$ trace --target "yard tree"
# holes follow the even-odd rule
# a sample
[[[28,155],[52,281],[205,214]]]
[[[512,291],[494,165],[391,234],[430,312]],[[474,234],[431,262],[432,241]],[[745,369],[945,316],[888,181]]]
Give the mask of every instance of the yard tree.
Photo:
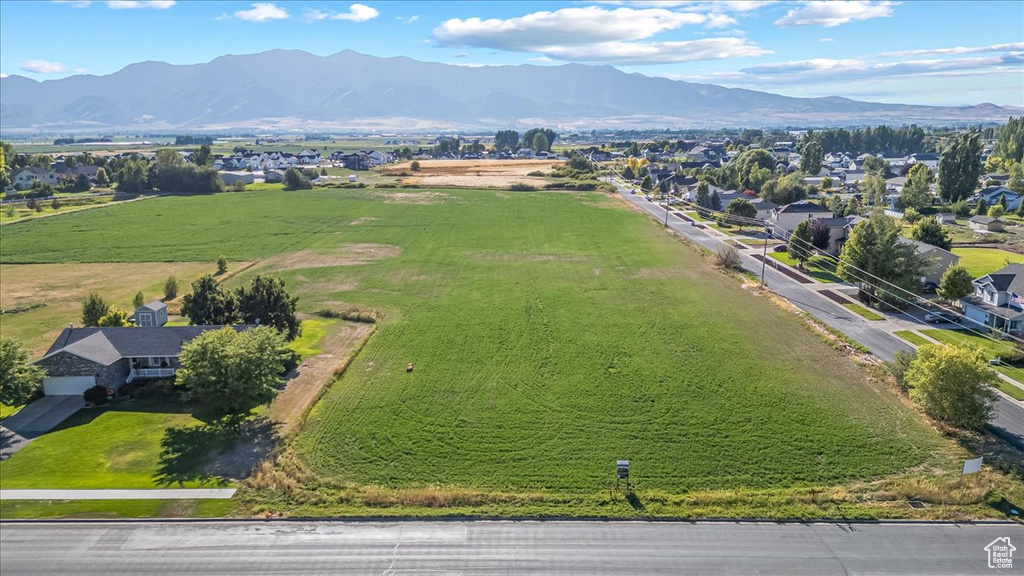
[[[284,281],[280,278],[257,275],[248,287],[243,286],[238,289],[236,298],[238,313],[244,323],[271,326],[280,331],[289,342],[301,334],[301,325],[296,316],[297,297],[290,297],[286,290]]]
[[[988,209],[987,203],[984,198],[980,198],[975,211],[975,215],[983,216],[987,215]]]
[[[952,244],[951,239],[935,217],[928,217],[920,220],[914,225],[911,231],[911,237],[915,240],[950,251]]]
[[[410,168],[413,172],[417,172],[421,170],[421,165],[419,161],[415,160],[411,162]]]
[[[756,218],[757,214],[757,209],[750,201],[744,198],[736,198],[729,203],[725,210],[726,214],[736,217],[735,222],[742,227],[750,223],[746,220]]]
[[[141,192],[146,188],[147,180],[147,167],[142,159],[131,158],[126,161],[121,169],[117,174],[117,191],[130,194],[137,194]]]
[[[1024,161],[1024,116],[1020,117],[1011,117],[1006,124],[998,129],[998,134],[997,141],[992,151],[993,156],[1018,162]]]
[[[803,220],[796,227],[789,240],[787,248],[788,255],[795,260],[797,260],[800,267],[803,267],[804,263],[809,260],[813,252],[812,236],[810,224],[808,220]]]
[[[290,191],[304,189],[312,189],[312,181],[294,167],[290,167],[285,172],[283,176],[284,190]]]
[[[1007,187],[1019,193],[1024,193],[1024,163],[1018,162],[1014,162],[1008,171],[1009,179],[1007,185]]]
[[[709,208],[712,210],[717,212],[722,210],[721,199],[720,194],[716,191],[712,191],[709,196],[708,199]]]
[[[869,174],[873,174],[884,178],[889,167],[888,163],[884,160],[875,156],[869,156],[863,161],[862,166],[863,171]]]
[[[833,183],[832,177],[826,176],[821,179],[819,187],[820,192],[825,194],[829,193],[832,189]]]
[[[155,161],[158,168],[179,167],[183,166],[187,163],[184,158],[176,149],[168,148],[162,148],[157,151],[155,157]]]
[[[967,198],[974,190],[982,169],[981,159],[982,147],[977,132],[963,132],[956,136],[949,148],[945,150],[941,157],[938,173],[938,184],[940,193],[944,201],[953,202]]]
[[[83,192],[88,191],[92,188],[92,184],[88,177],[84,173],[77,176],[72,189],[76,192]]]
[[[641,184],[641,189],[646,192],[652,191],[653,187],[651,176],[649,174],[643,177]]]
[[[831,240],[831,230],[824,220],[819,218],[811,219],[810,229],[811,235],[811,240],[814,247],[823,250],[828,250]]]
[[[973,279],[966,267],[958,264],[954,264],[947,269],[942,275],[937,292],[938,296],[949,302],[956,302],[974,292]]]
[[[871,217],[859,223],[854,227],[842,249],[837,267],[837,273],[841,278],[859,286],[860,290],[870,298],[881,300],[894,306],[907,297],[904,292],[913,292],[918,289],[922,263],[913,245],[900,241],[899,229],[891,218],[887,216],[880,210],[876,210]]]
[[[164,288],[164,296],[166,300],[172,300],[177,297],[179,287],[177,279],[173,275],[168,277],[165,281]]]
[[[59,199],[55,198],[51,201],[50,205],[52,210],[56,211],[60,209],[62,205]]]
[[[768,201],[781,205],[789,204],[806,198],[807,191],[802,182],[804,175],[798,171],[779,178],[768,181],[760,188],[760,197]]]
[[[873,206],[880,206],[884,203],[886,187],[885,179],[881,175],[874,173],[870,173],[864,178],[859,187],[866,199],[867,204]]]
[[[228,269],[228,262],[226,257],[222,255],[218,257],[216,262],[217,270],[218,275],[226,273]]]
[[[189,318],[190,323],[194,325],[225,325],[237,323],[238,318],[237,307],[234,295],[230,292],[225,292],[212,276],[207,274],[195,281],[192,285],[192,291],[183,297],[181,310],[183,315]]]
[[[209,145],[203,144],[197,150],[194,155],[193,160],[195,164],[200,167],[210,165],[212,164],[212,157],[211,148]]]
[[[917,163],[909,170],[905,184],[899,196],[899,202],[905,208],[914,208],[919,210],[932,205],[932,198],[929,187],[934,180],[934,176],[932,170],[922,163]]]
[[[143,293],[140,291],[136,293],[133,299],[133,308],[137,309],[143,306],[145,302]]]
[[[767,182],[776,163],[774,156],[765,149],[758,148],[744,151],[738,155],[727,165],[738,187],[745,189],[750,189],[760,192],[763,185]]]
[[[1005,208],[998,204],[996,204],[988,209],[987,214],[989,218],[997,219],[1002,217],[1005,213]]]
[[[700,206],[706,207],[706,203],[710,192],[710,188],[708,182],[702,179],[698,184],[695,199],[696,203]]]
[[[991,418],[997,394],[993,386],[999,378],[988,364],[981,351],[956,346],[927,344],[919,347],[916,358],[911,364],[905,375],[911,398],[921,406],[930,416],[956,427],[971,430],[982,430]]]
[[[500,130],[495,133],[494,140],[494,148],[499,151],[514,151],[519,148],[520,134],[515,130]]]
[[[130,326],[128,313],[121,309],[115,307],[110,309],[110,311],[98,320],[97,325],[101,327],[126,327]]]
[[[543,133],[539,132],[533,135],[531,148],[536,152],[546,151],[550,149],[550,144],[548,141],[546,136]]]
[[[101,167],[97,169],[96,180],[97,186],[102,187],[108,187],[110,183],[109,178],[105,169]]]
[[[530,148],[536,151],[550,151],[550,147],[555,141],[557,137],[557,133],[553,130],[546,128],[532,128],[523,133],[521,139],[522,140],[521,147],[524,148]],[[546,147],[539,150],[535,147],[536,141],[535,135],[539,133],[543,134],[546,140],[544,140]]]
[[[8,406],[20,406],[30,400],[39,390],[45,371],[40,367],[29,363],[29,355],[17,341],[3,338],[0,342],[0,402]]]
[[[110,310],[110,306],[99,294],[94,292],[88,295],[83,303],[82,310],[82,323],[84,326],[91,327],[99,326],[100,319],[108,314]]]
[[[11,184],[10,175],[10,168],[7,161],[8,147],[7,143],[0,142],[0,189],[5,188]]]
[[[239,332],[229,327],[204,332],[183,347],[180,356],[180,366],[176,374],[176,382],[187,390],[189,399],[198,402],[204,410],[216,415],[234,415],[245,414],[272,395],[283,371],[284,338],[271,327],[258,327]]]
[[[821,169],[823,158],[823,150],[821,144],[816,141],[812,141],[804,146],[800,161],[799,168],[801,172],[813,176],[818,175]]]

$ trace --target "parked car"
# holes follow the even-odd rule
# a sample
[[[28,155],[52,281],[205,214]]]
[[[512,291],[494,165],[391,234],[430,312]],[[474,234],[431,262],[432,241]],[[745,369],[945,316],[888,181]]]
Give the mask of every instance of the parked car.
[[[636,189],[631,189],[630,192],[631,195],[635,195],[636,193]]]
[[[935,294],[938,288],[938,284],[934,282],[926,282],[921,285],[921,290],[923,294]]]
[[[937,312],[929,313],[924,316],[924,320],[929,323],[935,324],[947,322],[958,323],[962,320],[960,317],[950,312],[940,311],[942,312]]]

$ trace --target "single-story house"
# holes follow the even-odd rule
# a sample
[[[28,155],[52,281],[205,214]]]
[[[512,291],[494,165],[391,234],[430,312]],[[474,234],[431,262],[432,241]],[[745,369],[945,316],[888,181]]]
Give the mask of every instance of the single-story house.
[[[1002,269],[974,280],[974,293],[962,299],[961,303],[965,316],[975,323],[998,330],[1019,335],[1024,329],[1024,275],[1024,264],[1010,264]]]
[[[941,213],[936,215],[937,222],[941,225],[956,225],[956,214],[952,213]]]
[[[980,215],[971,217],[968,223],[969,228],[973,230],[995,232],[1003,230],[1002,223],[999,219]]]
[[[769,222],[776,233],[785,236],[792,232],[801,221],[816,218],[830,218],[834,215],[829,208],[813,202],[805,201],[799,201],[772,210]]]
[[[47,184],[54,185],[58,185],[58,174],[53,170],[46,170],[36,167],[29,166],[24,168],[13,170],[11,174],[11,186],[16,190],[25,190],[33,187],[34,183],[37,181]]]
[[[1000,202],[1004,194],[1006,198],[1006,210],[1009,212],[1014,212],[1018,210],[1021,204],[1023,195],[1011,189],[1001,186],[991,186],[980,190],[976,195],[979,200],[984,200],[987,206],[992,206]]]
[[[273,170],[269,170],[265,172],[264,179],[266,183],[279,183],[283,181],[283,173],[279,171]]]
[[[939,247],[915,240],[901,237],[898,242],[913,245],[917,254],[923,261],[920,280],[922,284],[930,283],[939,284],[942,276],[949,267],[959,262],[960,256]]]
[[[934,170],[938,167],[940,159],[939,155],[932,153],[917,153],[911,155],[908,160],[908,164],[912,165],[918,163],[922,163]]]
[[[137,378],[161,378],[174,376],[179,365],[178,359],[183,345],[208,330],[215,330],[223,326],[205,326],[105,327],[65,328],[41,359],[34,362],[48,372],[42,381],[45,395],[81,395],[88,389],[96,385],[117,389]],[[235,330],[245,330],[249,326],[239,325]]]

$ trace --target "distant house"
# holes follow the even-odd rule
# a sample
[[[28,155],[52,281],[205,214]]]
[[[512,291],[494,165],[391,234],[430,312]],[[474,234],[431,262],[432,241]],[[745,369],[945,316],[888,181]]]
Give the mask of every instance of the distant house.
[[[937,169],[940,159],[939,155],[932,153],[918,153],[911,155],[908,159],[908,165],[912,165],[918,163],[922,163],[932,169]]]
[[[52,185],[58,185],[58,174],[53,170],[46,170],[36,167],[27,167],[15,170],[11,174],[11,180],[13,188],[17,190],[24,190],[32,188],[35,182],[39,182]]]
[[[1014,334],[1020,334],[1024,329],[1024,264],[1011,264],[995,272],[973,280],[974,293],[960,301],[966,317],[979,325]]]
[[[941,248],[915,240],[902,237],[898,240],[902,243],[913,245],[917,254],[923,260],[922,273],[920,279],[922,284],[929,283],[939,284],[942,276],[949,267],[959,262],[960,256]]]
[[[845,243],[849,235],[849,231],[864,218],[857,216],[847,216],[845,217],[816,217],[811,220],[823,222],[829,229],[829,241],[828,245],[824,250],[830,254],[837,255],[841,252],[843,244]]]
[[[267,170],[264,175],[264,181],[267,183],[279,183],[283,181],[283,173],[279,171],[273,170]]]
[[[828,208],[816,203],[807,201],[799,201],[772,210],[770,218],[770,224],[775,231],[786,236],[793,231],[800,222],[814,218],[832,218],[832,211]]]
[[[955,225],[957,216],[953,213],[941,213],[935,216],[937,221],[940,225]]]
[[[254,182],[255,178],[252,172],[242,171],[231,171],[227,172],[220,172],[219,175],[222,181],[227,185],[231,185],[237,182],[242,182],[245,184],[250,184]]]
[[[968,223],[969,228],[977,231],[998,232],[1003,230],[1002,223],[999,219],[980,215],[971,217]]]
[[[582,150],[581,153],[593,162],[599,162],[610,161],[612,157],[611,153],[608,151],[592,146],[592,147]]]
[[[1018,210],[1024,197],[1019,193],[1003,186],[992,186],[981,189],[975,196],[980,200],[984,200],[987,206],[992,206],[1000,202],[1001,197],[1005,194],[1007,204],[1006,209],[1010,212],[1014,212]]]
[[[1009,177],[1007,174],[993,173],[988,173],[990,174],[985,174],[980,177],[980,180],[983,184],[992,181],[998,182],[999,184],[1004,185],[1009,182]]]
[[[168,319],[166,306],[163,302],[156,300],[142,306],[134,311],[133,318],[136,326],[143,327],[149,327],[162,326],[166,324]]]
[[[178,359],[183,345],[208,330],[215,330],[222,326],[160,326],[156,327],[105,327],[65,328],[42,358],[34,363],[46,369],[47,375],[42,381],[45,395],[80,395],[95,385],[116,389],[137,378],[161,378],[174,376],[179,365]],[[249,326],[236,326],[236,330],[245,330]]]

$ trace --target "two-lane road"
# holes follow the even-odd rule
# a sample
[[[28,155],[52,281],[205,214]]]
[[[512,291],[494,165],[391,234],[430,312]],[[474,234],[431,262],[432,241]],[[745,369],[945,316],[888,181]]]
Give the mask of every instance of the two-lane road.
[[[1024,528],[1017,524],[822,524],[630,522],[443,521],[423,522],[309,522],[122,523],[0,524],[0,571],[5,576],[28,574],[172,574],[178,576],[214,574],[610,574],[777,574],[794,575],[905,574],[1024,574],[1024,560],[1014,559],[1014,569],[997,571],[987,568],[986,544],[1006,536],[1020,550],[1024,550]]]

